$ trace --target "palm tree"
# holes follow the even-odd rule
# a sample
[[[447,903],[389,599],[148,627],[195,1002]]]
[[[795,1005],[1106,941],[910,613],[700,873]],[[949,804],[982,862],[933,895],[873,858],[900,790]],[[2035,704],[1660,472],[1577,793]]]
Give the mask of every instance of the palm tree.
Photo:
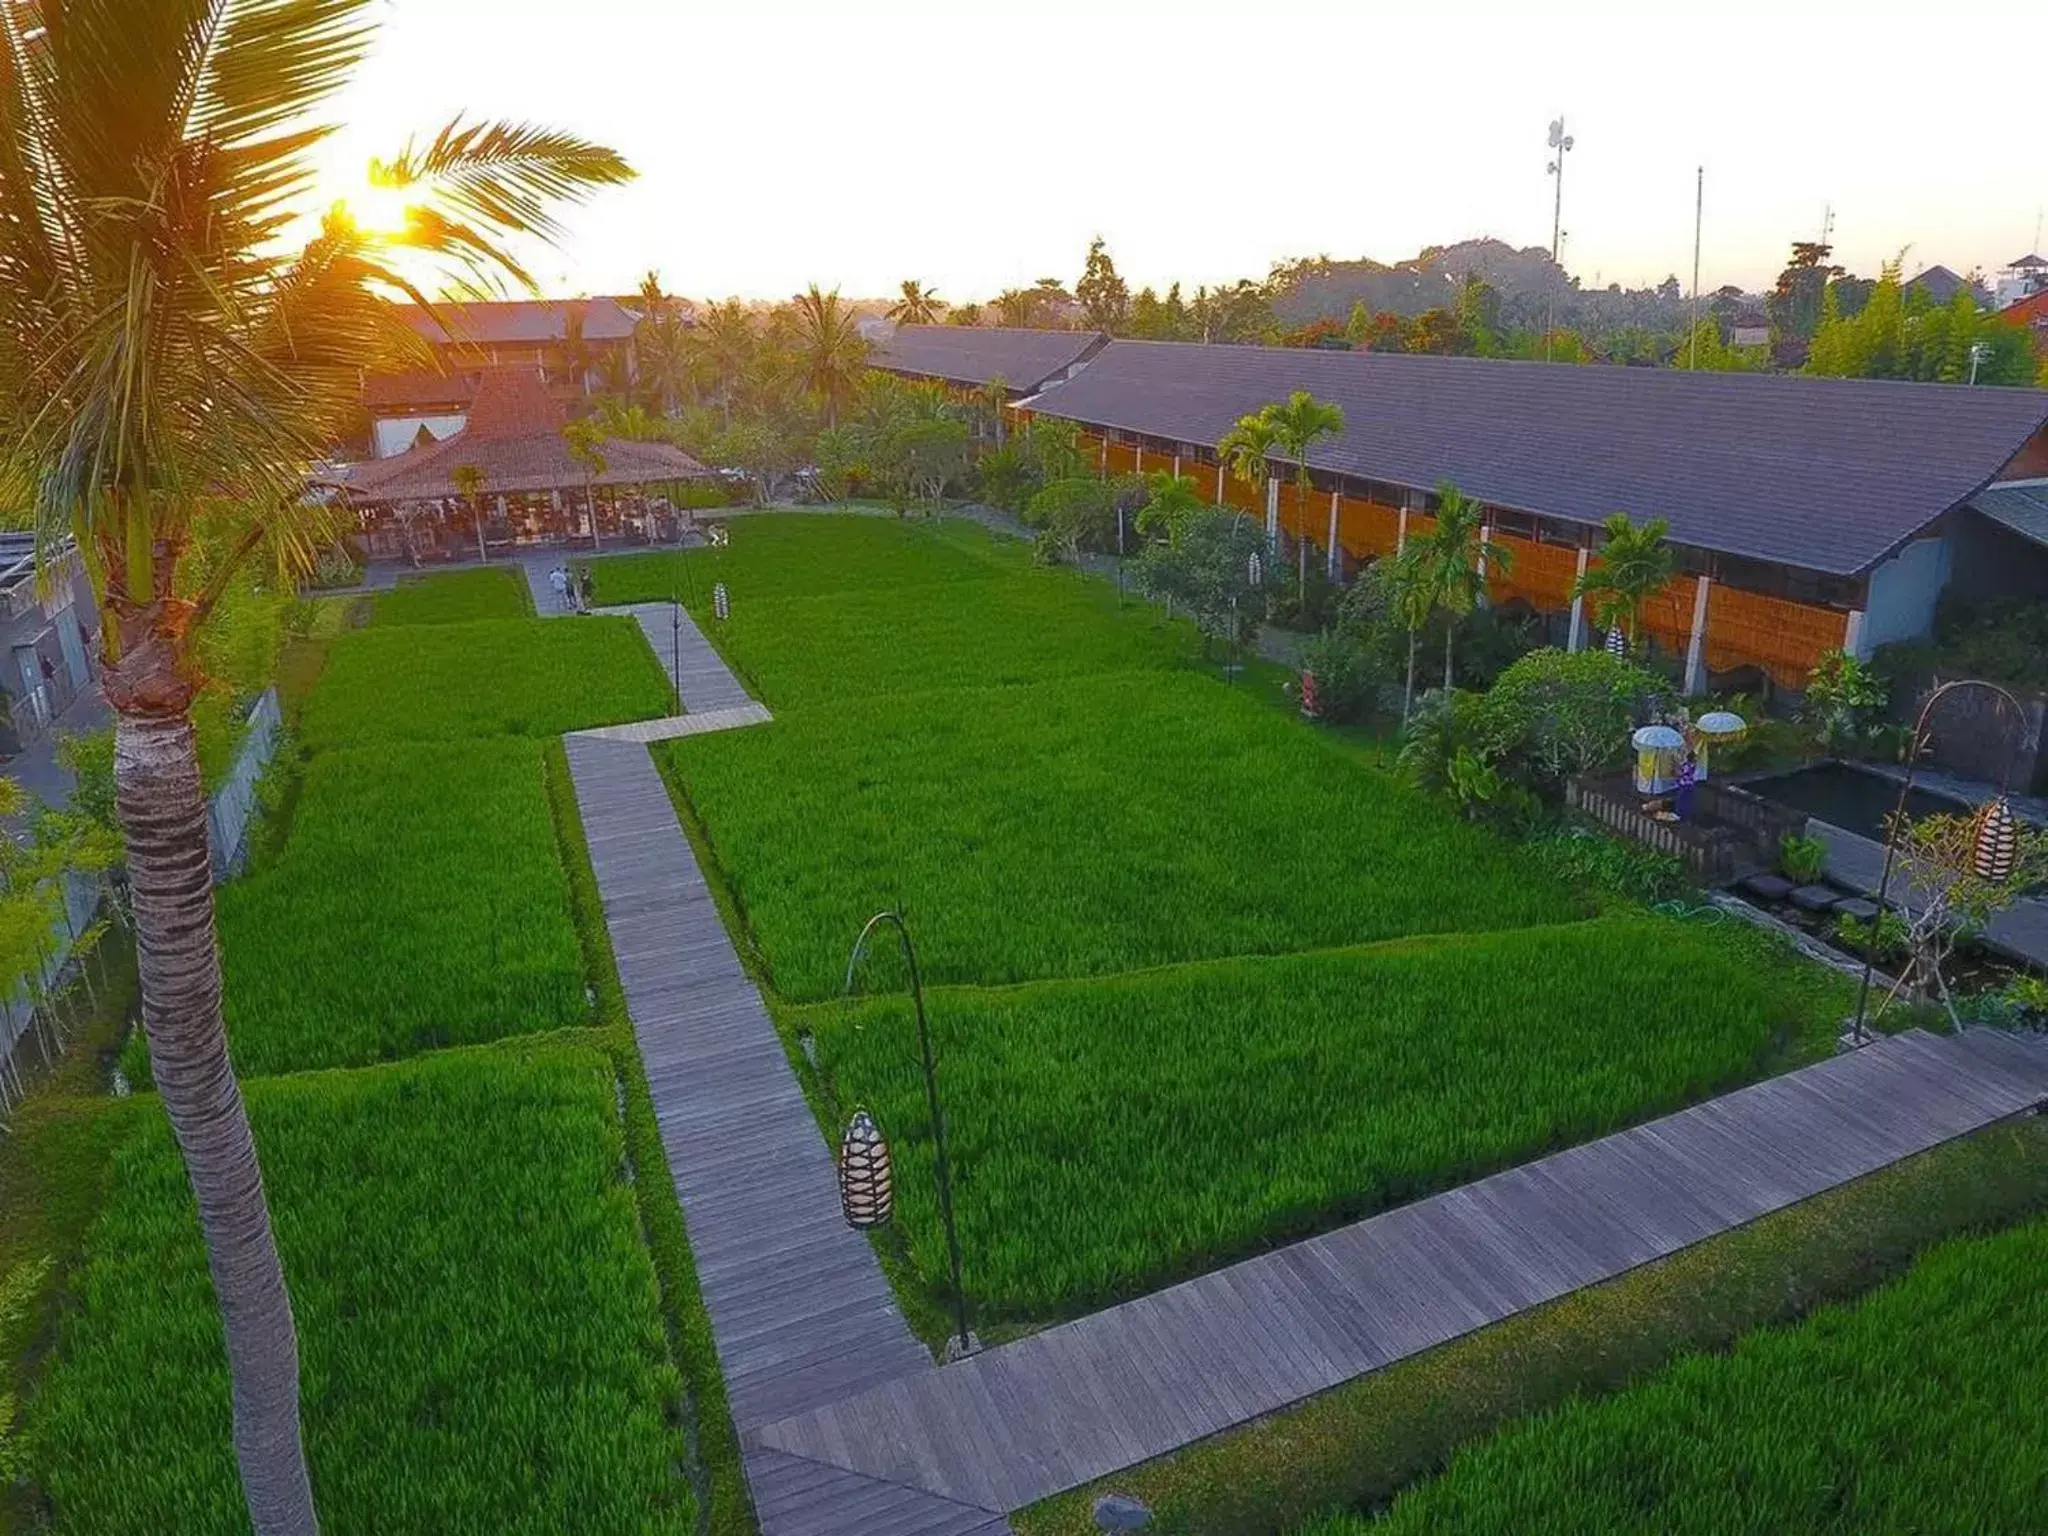
[[[709,307],[695,334],[709,373],[719,393],[726,426],[731,426],[733,398],[740,387],[757,346],[757,334],[752,314],[741,300],[735,297]]]
[[[1236,424],[1219,439],[1216,448],[1219,460],[1225,464],[1233,478],[1254,486],[1261,506],[1266,506],[1266,486],[1271,474],[1271,457],[1279,447],[1278,431],[1272,418],[1262,411],[1240,417]],[[1275,536],[1269,528],[1269,544]]]
[[[461,464],[452,469],[451,479],[458,493],[468,505],[472,512],[480,559],[487,564],[488,558],[484,533],[484,517],[480,498],[486,482],[484,471],[476,464]]]
[[[1297,471],[1298,511],[1303,521],[1298,541],[1299,591],[1305,604],[1308,499],[1311,487],[1308,453],[1320,440],[1342,433],[1346,421],[1340,406],[1318,399],[1307,391],[1294,391],[1285,402],[1270,402],[1261,410],[1272,426],[1275,447],[1285,457],[1294,461]],[[1334,548],[1329,557],[1334,562]]]
[[[586,306],[575,304],[565,308],[563,320],[563,337],[560,347],[564,370],[574,381],[579,394],[589,394],[590,373],[599,360],[599,352],[586,338]]]
[[[395,249],[446,279],[528,278],[505,244],[510,236],[556,236],[552,206],[632,174],[615,152],[547,129],[457,122],[371,171],[413,203],[400,234],[375,236],[335,209],[296,253],[283,238],[304,209],[324,131],[311,116],[348,79],[373,40],[375,0],[280,4],[273,0],[69,0],[62,6],[14,5],[0,29],[0,391],[6,478],[32,496],[40,548],[74,535],[98,595],[103,688],[115,713],[115,786],[131,891],[145,1027],[156,1087],[193,1185],[232,1378],[234,1444],[252,1528],[260,1536],[318,1530],[300,1431],[297,1338],[249,1125],[224,1038],[207,823],[190,707],[205,681],[199,639],[230,581],[259,552],[288,580],[309,566],[332,523],[303,496],[307,471],[353,419],[364,367],[429,360],[389,296],[420,291],[386,265]]]
[[[1035,325],[1042,296],[1037,290],[1013,289],[1002,290],[993,302],[1000,326],[1010,328],[1031,328]]]
[[[944,304],[937,295],[916,280],[904,280],[901,284],[901,298],[888,309],[887,317],[901,325],[929,325],[937,323]]]
[[[839,407],[855,395],[864,369],[868,346],[857,327],[857,316],[841,302],[837,289],[823,294],[815,283],[795,299],[802,384],[826,406],[827,426],[836,426]]]
[[[1476,609],[1492,573],[1512,569],[1512,550],[1483,539],[1484,507],[1466,496],[1452,483],[1444,480],[1436,489],[1435,527],[1420,542],[1431,599],[1431,611],[1442,610],[1446,616],[1444,687],[1447,692],[1454,684],[1454,643],[1458,620]]]
[[[1387,559],[1386,579],[1394,617],[1407,630],[1408,640],[1402,719],[1404,727],[1408,722],[1412,711],[1420,636],[1435,611],[1436,597],[1432,571],[1420,542],[1413,542]]]
[[[568,422],[561,430],[570,455],[584,471],[587,510],[591,521],[594,551],[601,551],[601,540],[594,498],[594,480],[604,474],[609,466],[601,450],[606,435],[601,425],[593,419],[584,418]]]
[[[1616,511],[1603,523],[1605,538],[1596,561],[1589,565],[1573,585],[1574,599],[1592,599],[1595,625],[1605,629],[1623,628],[1631,655],[1637,654],[1643,604],[1672,580],[1678,568],[1678,554],[1665,542],[1669,524],[1664,518],[1653,518],[1640,525],[1633,524],[1625,512]]]
[[[1011,391],[1007,379],[1001,374],[996,374],[979,390],[979,403],[993,421],[995,443],[998,448],[1004,445],[1005,437],[1005,410],[1008,405]]]

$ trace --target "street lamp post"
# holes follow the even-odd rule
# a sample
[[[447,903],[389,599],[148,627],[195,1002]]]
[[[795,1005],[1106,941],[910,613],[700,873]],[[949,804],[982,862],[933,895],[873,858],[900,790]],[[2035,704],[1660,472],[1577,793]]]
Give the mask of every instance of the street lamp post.
[[[1575,140],[1565,132],[1565,119],[1561,114],[1548,127],[1547,144],[1555,156],[1548,164],[1548,172],[1555,179],[1552,257],[1553,266],[1559,265],[1561,249],[1561,211],[1562,181],[1566,154],[1574,147]],[[1550,361],[1555,320],[1556,286],[1560,274],[1552,274],[1545,333],[1545,362]]]
[[[946,1135],[936,1078],[935,1063],[921,985],[921,974],[911,936],[901,913],[892,909],[874,914],[863,927],[848,961],[844,990],[849,995],[870,934],[885,922],[896,930],[909,970],[929,1112],[933,1129],[938,1199],[949,1252],[959,1356],[974,1353],[951,1190]],[[891,1219],[893,1178],[887,1146],[868,1111],[858,1109],[843,1138],[840,1171],[842,1205],[850,1226],[862,1228],[884,1225]]]
[[[2024,728],[2025,714],[2014,695],[2001,685],[1977,679],[1957,679],[1937,686],[1923,703],[1905,750],[1905,770],[1893,816],[1889,818],[1879,887],[1874,898],[1879,912],[1872,925],[1883,918],[1918,762],[1930,746],[1932,717],[1938,703],[1958,691],[1975,688],[1990,692],[2008,729],[2015,723]],[[1998,844],[2011,834],[2011,813],[2006,804],[2012,759],[2008,754],[1997,797],[1980,811],[1973,863],[1987,876],[2006,853]],[[1873,926],[1872,941],[1867,944],[1851,1038],[1856,1045],[1865,1043],[1867,1007],[1872,985],[1877,945]]]

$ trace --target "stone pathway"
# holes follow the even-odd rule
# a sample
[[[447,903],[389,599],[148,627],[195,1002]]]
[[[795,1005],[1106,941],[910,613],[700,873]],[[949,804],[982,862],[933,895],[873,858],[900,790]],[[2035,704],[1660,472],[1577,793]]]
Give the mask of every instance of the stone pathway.
[[[2048,1100],[2048,1043],[1978,1029],[1951,1039],[1911,1032],[1093,1315],[752,1431],[747,1441],[823,1467],[908,1485],[995,1516],[1184,1447],[1579,1288],[1590,1286]],[[814,1529],[859,1532],[883,1529],[852,1521]]]

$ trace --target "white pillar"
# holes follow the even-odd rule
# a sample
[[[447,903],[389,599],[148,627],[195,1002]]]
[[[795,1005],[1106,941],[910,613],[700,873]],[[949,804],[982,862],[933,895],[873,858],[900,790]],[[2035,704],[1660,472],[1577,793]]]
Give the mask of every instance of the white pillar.
[[[1106,431],[1100,442],[1099,467],[1099,474],[1106,479],[1107,471],[1107,450],[1110,443]]]
[[[1332,490],[1330,500],[1329,535],[1327,553],[1327,574],[1333,581],[1337,578],[1340,566],[1339,551],[1339,516],[1340,492]]]
[[[1143,449],[1141,444],[1136,444],[1133,449],[1134,455],[1134,474],[1143,474]]]
[[[1586,631],[1585,600],[1583,595],[1574,595],[1571,606],[1567,649],[1575,653],[1585,647]],[[1577,553],[1575,579],[1583,579],[1588,567],[1590,550],[1582,544]]]
[[[1706,673],[1704,655],[1708,619],[1710,580],[1704,573],[1696,577],[1696,589],[1692,624],[1687,653],[1684,690],[1687,696],[1697,696],[1706,692]]]
[[[1181,474],[1181,457],[1177,452],[1173,457],[1171,471],[1173,478],[1178,479]]]
[[[1399,509],[1397,528],[1397,542],[1396,555],[1404,553],[1407,538],[1409,510],[1405,503]]]
[[[1843,648],[1846,653],[1857,660],[1868,660],[1872,649],[1864,640],[1865,612],[1859,609],[1850,611],[1847,616]]]
[[[1266,485],[1266,534],[1269,544],[1277,546],[1279,527],[1279,499],[1280,483],[1278,477],[1269,476]]]
[[[1477,570],[1482,579],[1477,596],[1477,606],[1483,608],[1490,606],[1490,598],[1485,579],[1490,568],[1490,549],[1492,530],[1490,523],[1482,525],[1480,536],[1480,545],[1477,557]]]
[[[1218,505],[1224,504],[1225,482],[1225,467],[1219,456],[1216,472],[1216,481],[1215,500]]]

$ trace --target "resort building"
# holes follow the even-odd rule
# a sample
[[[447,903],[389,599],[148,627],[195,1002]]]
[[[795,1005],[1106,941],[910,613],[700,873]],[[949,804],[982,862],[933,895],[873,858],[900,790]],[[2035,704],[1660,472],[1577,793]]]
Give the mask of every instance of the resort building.
[[[0,671],[0,696],[7,708],[0,720],[0,758],[11,758],[47,730],[94,681],[93,642],[99,627],[90,583],[73,542],[67,537],[56,551],[44,551],[39,581],[35,534],[23,531],[0,533],[0,640],[6,647],[5,669]]]
[[[543,367],[531,363],[480,370],[462,425],[447,437],[390,457],[344,466],[315,481],[344,498],[358,513],[360,541],[369,556],[461,554],[572,539],[650,543],[675,535],[679,487],[714,474],[691,456],[665,443],[602,438],[590,458],[578,459],[564,433],[568,410],[545,381]]]
[[[1073,420],[1102,474],[1165,470],[1192,478],[1207,496],[1263,519],[1275,536],[1307,537],[1337,570],[1392,552],[1428,523],[1435,485],[1448,479],[1487,507],[1487,538],[1513,551],[1512,570],[1494,579],[1491,600],[1544,614],[1560,644],[1589,644],[1587,616],[1569,595],[1612,512],[1667,519],[1683,570],[1644,615],[1656,649],[1684,659],[1688,683],[1802,685],[1818,657],[1835,646],[1857,653],[1929,632],[1940,596],[2048,595],[2048,532],[2007,493],[2048,486],[2048,394],[2039,391],[1224,345],[1113,341],[1073,359],[1060,379],[1019,402],[1019,414]],[[1289,466],[1277,462],[1263,495],[1219,466],[1213,445],[1241,417],[1301,389],[1343,407],[1347,430],[1309,453],[1312,490],[1304,503]],[[1003,333],[923,327],[913,343],[919,373],[950,379],[1029,376],[1065,333]]]
[[[484,370],[517,365],[536,370],[550,393],[567,406],[589,395],[606,375],[631,366],[631,343],[638,316],[614,298],[457,303],[435,306],[432,312],[409,306],[404,317],[435,353],[435,368],[364,376],[363,400],[370,419],[371,453],[380,459],[403,453],[429,439],[439,441],[462,429]]]
[[[1110,343],[1108,337],[1100,331],[1035,330],[937,325],[902,325],[877,333],[868,362],[871,367],[907,378],[939,381],[961,392],[979,392],[1000,379],[1013,402],[1071,378]]]

